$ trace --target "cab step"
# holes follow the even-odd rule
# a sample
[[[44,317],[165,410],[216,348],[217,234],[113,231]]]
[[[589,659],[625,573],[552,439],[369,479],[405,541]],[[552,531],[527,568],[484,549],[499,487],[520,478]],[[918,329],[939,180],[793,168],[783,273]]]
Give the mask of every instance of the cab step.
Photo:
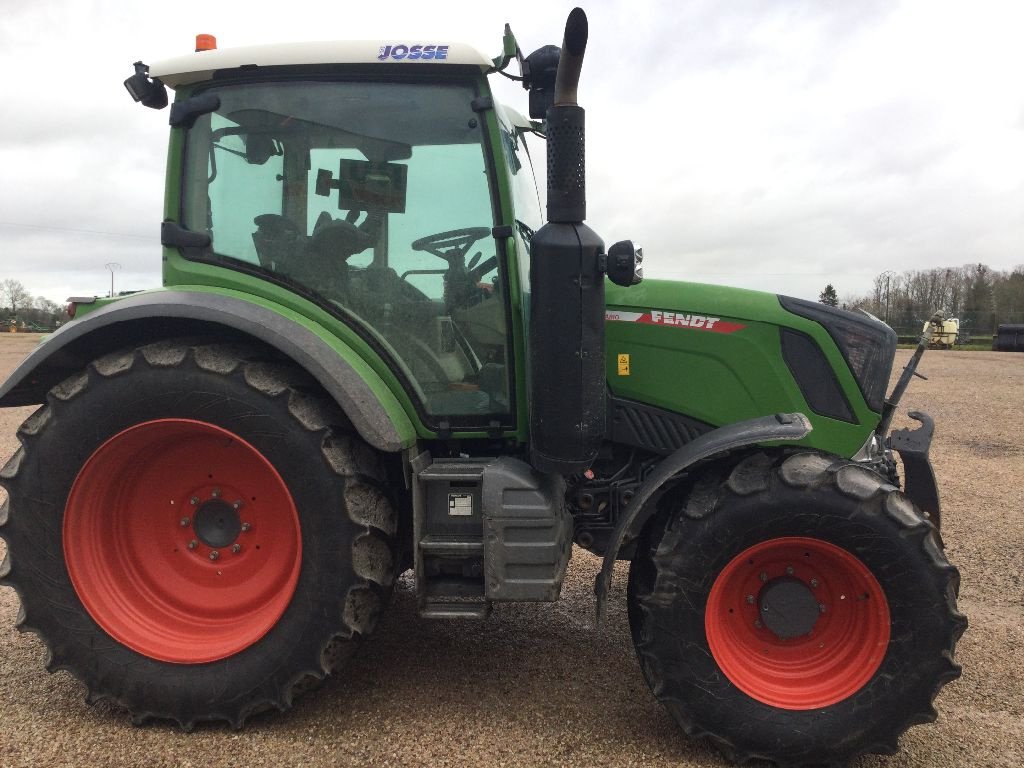
[[[490,602],[433,602],[429,601],[420,607],[419,613],[421,617],[435,619],[471,619],[480,620],[488,617],[491,610]]]
[[[411,462],[414,474],[413,493],[413,520],[414,562],[420,615],[433,618],[484,618],[489,614],[491,601],[552,601],[558,597],[571,549],[572,521],[564,506],[564,482],[560,477],[541,474],[520,460],[509,457],[451,458],[433,460],[429,453],[422,453]]]

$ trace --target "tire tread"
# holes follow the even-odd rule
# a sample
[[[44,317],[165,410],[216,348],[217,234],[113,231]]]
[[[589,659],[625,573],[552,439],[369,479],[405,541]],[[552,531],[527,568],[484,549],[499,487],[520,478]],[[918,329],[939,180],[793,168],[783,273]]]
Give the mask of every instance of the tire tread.
[[[936,530],[899,489],[877,474],[848,460],[814,452],[782,453],[756,452],[736,464],[720,486],[722,495],[715,504],[698,480],[689,503],[678,516],[662,514],[653,518],[637,551],[640,562],[633,560],[641,575],[635,579],[631,570],[629,616],[638,658],[654,695],[663,703],[688,737],[709,739],[730,760],[742,765],[759,758],[792,768],[822,764],[821,758],[811,755],[793,761],[741,748],[727,736],[698,726],[662,663],[653,611],[669,602],[677,587],[678,575],[674,572],[672,554],[676,544],[687,536],[686,525],[677,523],[678,518],[698,521],[718,511],[722,498],[772,494],[778,483],[797,489],[826,489],[858,502],[863,514],[886,514],[900,530],[900,535],[914,541],[931,563],[934,578],[943,580],[939,590],[945,597],[945,604],[937,607],[945,613],[946,636],[940,658],[931,661],[934,686],[922,700],[907,702],[904,717],[892,721],[887,732],[872,734],[865,743],[848,749],[835,760],[848,761],[868,753],[891,754],[897,752],[899,736],[912,726],[936,720],[934,700],[944,686],[961,675],[961,667],[954,661],[955,647],[968,622],[955,606],[960,574],[946,559]],[[687,654],[708,652],[703,648],[694,647]]]
[[[269,359],[265,350],[255,346],[171,339],[104,355],[55,386],[47,395],[47,402],[26,419],[17,432],[21,447],[0,471],[0,483],[10,494],[0,513],[0,535],[9,545],[0,572],[0,584],[13,587],[21,600],[17,628],[37,634],[47,648],[47,671],[66,669],[87,685],[86,702],[110,701],[128,710],[135,725],[158,719],[169,719],[188,732],[200,721],[224,721],[239,729],[250,716],[269,709],[284,710],[290,707],[295,696],[316,685],[353,651],[353,641],[371,633],[393,582],[397,513],[382,485],[384,477],[379,456],[355,436],[346,415],[301,369]],[[33,622],[33,596],[26,593],[26,584],[34,583],[31,576],[23,580],[11,554],[11,540],[27,538],[18,529],[18,512],[9,513],[12,502],[31,492],[29,481],[21,473],[35,438],[46,430],[59,410],[69,406],[100,379],[123,375],[139,365],[170,369],[191,365],[205,372],[227,377],[239,376],[249,388],[266,398],[288,397],[287,409],[297,429],[321,434],[321,449],[330,471],[344,483],[345,506],[356,500],[373,505],[371,514],[346,509],[347,519],[356,526],[350,555],[357,583],[338,599],[340,608],[317,653],[297,663],[291,682],[273,694],[247,699],[243,695],[212,710],[192,701],[169,702],[165,712],[143,704],[132,689],[118,696],[104,679],[90,680],[89,670],[75,668],[62,651],[58,632],[42,629],[47,622]],[[345,444],[344,461],[327,447]],[[37,573],[46,563],[31,568]],[[260,689],[256,680],[251,690]]]

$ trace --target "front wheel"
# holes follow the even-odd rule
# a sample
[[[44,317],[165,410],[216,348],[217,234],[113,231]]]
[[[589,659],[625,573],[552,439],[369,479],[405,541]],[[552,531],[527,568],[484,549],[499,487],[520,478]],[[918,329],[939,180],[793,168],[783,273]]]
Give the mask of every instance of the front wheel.
[[[259,348],[169,341],[105,356],[50,391],[47,403],[18,430],[22,447],[0,474],[10,498],[0,514],[0,531],[9,546],[0,581],[15,588],[22,602],[21,625],[38,633],[50,649],[49,669],[66,669],[87,684],[90,700],[109,699],[129,710],[136,720],[168,717],[188,729],[199,720],[224,720],[236,726],[257,711],[290,707],[294,694],[324,676],[359,637],[370,632],[394,578],[395,513],[384,492],[381,460],[354,435],[343,413],[301,371],[271,359]]]
[[[656,517],[646,529],[630,571],[629,614],[634,643],[648,684],[689,736],[707,736],[737,762],[761,757],[787,767],[839,763],[868,752],[893,753],[899,736],[911,725],[936,719],[932,702],[941,687],[961,674],[952,654],[967,621],[955,610],[959,575],[942,554],[934,529],[904,495],[873,472],[851,462],[810,452],[785,456],[753,455],[736,466],[724,481],[698,480],[682,508]]]

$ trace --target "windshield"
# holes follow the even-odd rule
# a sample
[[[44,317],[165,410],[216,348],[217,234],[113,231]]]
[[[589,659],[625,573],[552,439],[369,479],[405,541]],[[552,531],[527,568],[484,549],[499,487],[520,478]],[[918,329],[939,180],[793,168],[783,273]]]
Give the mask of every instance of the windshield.
[[[209,233],[218,262],[262,273],[297,287],[364,327],[375,342],[393,358],[429,415],[492,415],[509,413],[506,313],[495,245],[488,168],[480,118],[470,107],[476,94],[472,84],[293,81],[219,86],[220,109],[197,120],[187,135],[182,223],[190,230]]]

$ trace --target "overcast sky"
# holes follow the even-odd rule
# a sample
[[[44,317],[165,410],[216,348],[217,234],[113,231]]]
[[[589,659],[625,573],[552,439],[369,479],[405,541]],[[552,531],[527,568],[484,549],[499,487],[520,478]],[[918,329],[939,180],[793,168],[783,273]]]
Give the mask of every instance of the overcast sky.
[[[1016,0],[779,0],[758,2],[739,0],[596,0],[583,4],[590,20],[590,42],[579,96],[588,116],[589,223],[607,242],[631,237],[645,246],[647,275],[756,288],[814,299],[828,282],[844,297],[867,292],[875,274],[981,262],[1000,270],[1024,263],[1024,5]],[[18,278],[31,293],[61,302],[69,295],[105,294],[110,288],[106,263],[117,263],[116,290],[155,287],[161,281],[159,236],[168,114],[135,106],[121,84],[137,58],[149,62],[191,51],[198,31],[217,35],[220,47],[284,41],[357,38],[464,40],[497,55],[504,21],[510,22],[524,52],[559,41],[570,2],[542,0],[511,2],[409,2],[177,0],[163,4],[91,0],[0,0],[0,278]],[[526,112],[526,92],[502,82],[501,98]]]

